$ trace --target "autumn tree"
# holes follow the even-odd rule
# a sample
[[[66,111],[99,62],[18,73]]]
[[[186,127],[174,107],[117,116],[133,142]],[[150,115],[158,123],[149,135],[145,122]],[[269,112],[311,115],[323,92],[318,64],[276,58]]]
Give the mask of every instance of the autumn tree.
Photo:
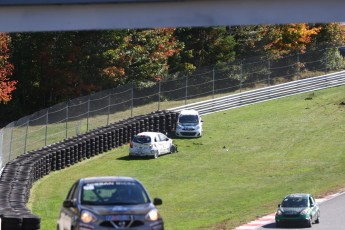
[[[0,33],[0,103],[5,103],[9,102],[12,98],[12,92],[16,89],[16,85],[17,81],[9,79],[12,74],[13,69],[13,65],[9,62],[9,46],[10,38],[8,34],[4,33]]]
[[[307,47],[313,40],[313,36],[316,36],[321,29],[318,27],[312,27],[304,23],[299,24],[287,24],[267,26],[262,31],[262,36],[266,44],[263,47],[266,52],[268,57],[274,58],[278,58],[284,55],[297,52],[301,53],[305,52]]]
[[[129,83],[142,84],[140,85],[160,80],[166,77],[169,69],[168,60],[171,57],[178,54],[183,47],[173,36],[175,28],[159,28],[157,29],[133,30],[122,31],[113,33],[113,46],[104,52],[102,55],[105,61],[105,65],[102,70],[102,77],[107,78],[110,82],[111,85],[121,85]]]

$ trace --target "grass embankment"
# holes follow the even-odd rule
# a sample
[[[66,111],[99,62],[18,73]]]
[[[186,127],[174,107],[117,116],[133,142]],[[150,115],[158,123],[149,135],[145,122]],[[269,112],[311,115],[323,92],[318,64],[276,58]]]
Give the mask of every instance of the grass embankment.
[[[161,157],[156,160],[127,160],[128,146],[123,146],[58,172],[54,172],[35,183],[31,193],[29,208],[36,214],[42,217],[41,230],[55,229],[56,221],[61,204],[73,182],[82,177],[108,175],[131,176],[141,180],[152,196],[163,198],[163,205],[159,207],[167,230],[206,229],[231,229],[258,217],[275,211],[277,205],[286,193],[305,192],[313,193],[316,197],[345,187],[345,106],[340,104],[345,101],[345,86],[298,95],[212,114],[204,116],[204,137],[197,139],[176,139],[175,143],[180,147],[178,153]]]

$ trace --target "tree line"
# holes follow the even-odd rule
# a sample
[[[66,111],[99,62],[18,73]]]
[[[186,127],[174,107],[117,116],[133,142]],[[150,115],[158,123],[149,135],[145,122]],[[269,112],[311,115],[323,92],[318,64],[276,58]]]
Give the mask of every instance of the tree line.
[[[322,48],[343,46],[345,41],[344,26],[340,23],[316,24],[305,24],[264,25],[213,27],[130,29],[103,31],[36,32],[32,33],[0,33],[0,126],[9,122],[60,102],[102,90],[128,84],[133,84],[138,87],[146,87],[155,82],[163,80],[172,74],[181,73],[189,74],[201,67],[222,64],[237,60],[247,60],[254,56],[259,56],[263,58],[277,59],[285,55],[299,53]]]

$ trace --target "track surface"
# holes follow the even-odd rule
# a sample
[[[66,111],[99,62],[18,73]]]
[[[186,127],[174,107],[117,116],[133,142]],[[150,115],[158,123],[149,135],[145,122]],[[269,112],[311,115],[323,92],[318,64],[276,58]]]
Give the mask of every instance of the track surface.
[[[313,224],[312,229],[315,230],[344,230],[345,228],[344,224],[345,218],[345,193],[340,193],[332,195],[319,199],[315,200],[319,203],[321,213],[320,220],[320,224]],[[233,230],[254,230],[277,229],[309,229],[304,227],[292,226],[287,226],[283,228],[276,228],[274,218],[274,213],[273,213],[241,226],[240,226]]]

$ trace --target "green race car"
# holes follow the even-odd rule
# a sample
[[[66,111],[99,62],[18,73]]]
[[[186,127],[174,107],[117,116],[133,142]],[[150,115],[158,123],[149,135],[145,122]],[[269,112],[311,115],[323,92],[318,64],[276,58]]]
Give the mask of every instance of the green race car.
[[[311,227],[313,223],[319,223],[320,219],[320,210],[318,205],[312,195],[308,194],[301,193],[299,194],[289,194],[283,199],[282,203],[278,205],[278,209],[275,215],[275,220],[277,227],[281,227],[282,224],[287,223],[301,223],[307,226],[307,227]]]

